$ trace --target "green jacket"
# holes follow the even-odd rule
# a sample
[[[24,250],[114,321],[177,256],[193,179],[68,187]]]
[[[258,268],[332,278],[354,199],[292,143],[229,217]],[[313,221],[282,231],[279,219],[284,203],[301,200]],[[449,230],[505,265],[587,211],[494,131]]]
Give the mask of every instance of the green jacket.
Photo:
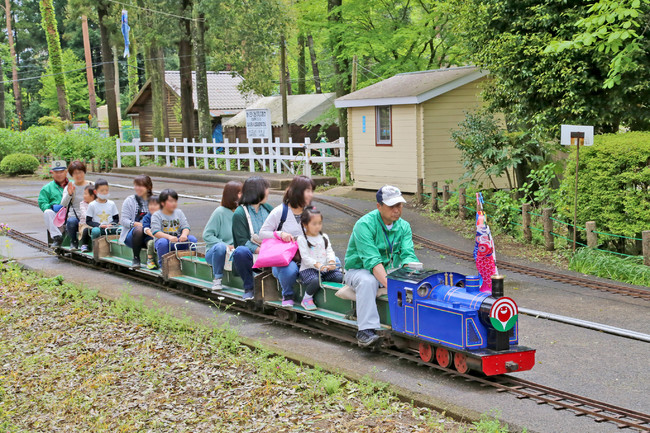
[[[233,244],[235,247],[246,246],[253,251],[253,243],[250,242],[252,234],[250,232],[249,225],[244,211],[241,205],[234,212],[232,220]],[[260,206],[265,209],[266,209],[269,214],[273,209],[268,203],[265,203]]]
[[[382,220],[378,210],[374,210],[359,219],[354,226],[349,242],[345,258],[345,269],[365,269],[371,272],[375,266],[381,263],[387,269],[397,268],[409,263],[419,261],[414,252],[414,247],[412,239],[412,231],[409,223],[402,219],[395,222],[389,231]],[[392,263],[391,260],[391,244],[392,246]]]
[[[49,183],[42,187],[39,194],[38,203],[39,208],[44,212],[48,209],[51,209],[53,205],[60,204],[62,199],[64,188],[59,185],[54,181],[49,182]]]
[[[203,231],[203,239],[206,243],[207,250],[219,243],[224,243],[227,245],[232,245],[233,243],[232,225],[233,215],[233,211],[228,208],[223,206],[219,206],[214,210]]]

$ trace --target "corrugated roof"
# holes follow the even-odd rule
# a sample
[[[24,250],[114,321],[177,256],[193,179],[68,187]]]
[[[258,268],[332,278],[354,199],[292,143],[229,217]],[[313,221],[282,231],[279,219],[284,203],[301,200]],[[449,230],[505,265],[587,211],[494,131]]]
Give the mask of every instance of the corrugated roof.
[[[384,102],[388,105],[420,103],[467,83],[487,75],[488,71],[482,71],[475,65],[409,73],[402,73],[336,99],[336,107],[342,107],[372,105],[380,105],[361,101],[374,101],[380,103]]]
[[[289,124],[304,125],[315,120],[328,110],[334,106],[335,93],[326,93],[323,94],[289,95],[287,98],[287,104],[288,120]],[[277,126],[282,125],[282,102],[280,96],[271,96],[262,98],[246,108],[251,109],[271,109],[272,126]],[[246,119],[245,110],[223,123],[223,127],[246,127]]]
[[[260,98],[252,92],[244,94],[238,89],[243,80],[239,74],[226,71],[218,72],[207,72],[209,105],[211,112],[220,113],[226,113],[234,111],[238,112]],[[180,96],[180,71],[165,71],[165,79],[168,85]],[[198,108],[196,86],[196,73],[192,71],[193,99],[195,109]]]

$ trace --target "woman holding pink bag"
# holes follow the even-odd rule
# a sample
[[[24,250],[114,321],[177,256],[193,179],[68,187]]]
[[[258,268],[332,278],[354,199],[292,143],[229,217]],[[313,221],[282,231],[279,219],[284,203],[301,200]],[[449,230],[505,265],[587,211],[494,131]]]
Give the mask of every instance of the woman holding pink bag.
[[[313,197],[314,183],[311,179],[305,176],[295,176],[285,192],[282,204],[273,209],[260,229],[259,236],[263,239],[280,239],[286,243],[293,242],[303,234],[301,223],[301,218],[304,208],[310,204]],[[294,303],[294,295],[293,288],[299,273],[299,264],[295,260],[284,266],[272,267],[272,273],[278,280],[282,289],[282,306],[291,307]]]

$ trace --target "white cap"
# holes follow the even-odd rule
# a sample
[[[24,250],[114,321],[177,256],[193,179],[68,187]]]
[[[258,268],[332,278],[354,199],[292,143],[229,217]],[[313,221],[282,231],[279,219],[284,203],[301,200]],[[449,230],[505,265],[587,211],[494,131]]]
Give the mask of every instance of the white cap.
[[[396,186],[386,185],[379,189],[376,195],[377,201],[378,203],[382,203],[388,206],[393,206],[399,203],[406,203],[406,201],[403,197],[400,190]]]

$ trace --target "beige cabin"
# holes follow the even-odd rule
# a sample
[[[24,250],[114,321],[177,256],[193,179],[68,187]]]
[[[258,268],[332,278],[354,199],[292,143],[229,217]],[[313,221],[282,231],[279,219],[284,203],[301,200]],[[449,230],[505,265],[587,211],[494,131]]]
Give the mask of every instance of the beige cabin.
[[[465,117],[465,113],[481,107],[481,85],[489,72],[470,66],[400,74],[339,98],[335,102],[336,108],[348,108],[349,168],[356,188],[377,189],[388,183],[395,185],[405,192],[416,192],[417,178],[423,178],[426,186],[437,180],[441,185],[450,180],[456,185],[465,171],[460,160],[460,153],[455,147],[450,134]],[[498,186],[505,186],[505,182],[499,180]]]

